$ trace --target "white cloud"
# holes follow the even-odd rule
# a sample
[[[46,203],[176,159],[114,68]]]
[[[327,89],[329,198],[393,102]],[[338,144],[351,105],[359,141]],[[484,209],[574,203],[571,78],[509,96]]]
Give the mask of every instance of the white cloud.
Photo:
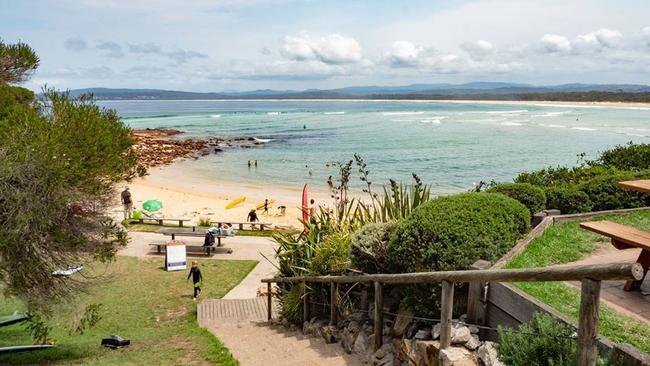
[[[88,46],[87,42],[82,38],[75,37],[77,38],[70,38],[65,40],[64,42],[64,46],[66,50],[75,51],[75,52],[87,50]]]
[[[305,32],[302,32],[296,35],[284,37],[281,53],[286,59],[297,61],[318,61],[327,64],[337,65],[338,64],[351,64],[360,62],[362,59],[362,52],[361,47],[355,39],[337,34],[332,34],[324,36],[313,36]]]
[[[548,53],[567,53],[571,52],[572,48],[571,42],[565,37],[560,35],[554,34],[546,34],[541,38],[540,42],[544,51]]]
[[[384,60],[393,68],[415,68],[424,71],[438,73],[455,73],[465,68],[466,61],[454,53],[442,53],[435,50],[434,48],[421,46],[408,41],[397,41],[392,44],[391,48],[384,56]]]
[[[647,26],[642,29],[642,35],[645,42],[645,46],[649,48],[650,48],[650,26]]]
[[[461,47],[472,59],[477,60],[482,60],[494,52],[494,46],[490,42],[483,40],[477,40],[476,42],[466,43],[462,44]]]
[[[602,29],[582,35],[577,36],[575,43],[577,49],[584,49],[588,51],[595,51],[597,52],[607,48],[616,48],[620,43],[623,37],[620,31],[603,28]]]

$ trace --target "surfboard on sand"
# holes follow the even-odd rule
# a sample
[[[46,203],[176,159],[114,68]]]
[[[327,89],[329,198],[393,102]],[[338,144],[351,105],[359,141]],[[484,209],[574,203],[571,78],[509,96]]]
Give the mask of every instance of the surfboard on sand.
[[[259,210],[263,208],[264,206],[264,202],[261,203],[256,206],[256,209]],[[269,198],[268,203],[269,206],[275,202],[275,200],[271,199],[270,200]]]
[[[246,198],[247,197],[240,197],[236,199],[235,199],[226,205],[225,209],[230,209],[235,207],[244,202],[245,202]]]
[[[306,183],[303,188],[302,199],[302,217],[303,221],[308,222],[309,220],[309,207],[308,190],[308,186]]]

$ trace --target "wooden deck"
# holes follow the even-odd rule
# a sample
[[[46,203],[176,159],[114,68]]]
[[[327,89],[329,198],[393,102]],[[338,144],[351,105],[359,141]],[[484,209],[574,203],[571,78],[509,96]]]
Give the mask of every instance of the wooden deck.
[[[263,321],[267,320],[267,298],[264,296],[251,299],[207,299],[197,306],[197,318],[199,326],[205,327],[214,321],[235,320],[252,320]],[[277,317],[277,307],[274,300],[273,307],[273,317]]]

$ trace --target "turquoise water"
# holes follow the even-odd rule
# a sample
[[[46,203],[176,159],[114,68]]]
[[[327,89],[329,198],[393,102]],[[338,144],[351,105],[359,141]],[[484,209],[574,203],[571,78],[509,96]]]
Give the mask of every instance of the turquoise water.
[[[323,189],[328,175],[335,175],[337,170],[327,163],[349,161],[356,152],[367,161],[374,184],[383,184],[390,178],[405,181],[415,172],[426,182],[432,184],[436,193],[446,193],[469,189],[480,180],[510,181],[520,172],[552,165],[575,165],[578,154],[585,153],[587,159],[596,157],[599,151],[627,142],[650,143],[650,110],[641,108],[632,109],[574,106],[505,105],[467,103],[378,101],[103,101],[101,105],[116,110],[132,128],[160,127],[184,130],[187,136],[253,136],[271,141],[255,148],[230,150],[193,161],[182,162],[204,177],[258,185],[273,185],[297,187],[307,182]],[[247,169],[247,161],[257,159],[258,169]]]

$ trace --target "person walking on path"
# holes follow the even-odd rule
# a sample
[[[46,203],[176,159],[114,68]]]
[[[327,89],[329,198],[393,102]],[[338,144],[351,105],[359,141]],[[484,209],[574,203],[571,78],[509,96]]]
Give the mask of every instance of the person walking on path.
[[[193,301],[196,301],[197,297],[201,292],[201,286],[203,279],[201,272],[198,266],[198,261],[192,261],[192,266],[188,275],[187,280],[189,280],[192,276],[193,284]]]
[[[133,206],[131,194],[129,190],[129,187],[125,187],[125,188],[121,193],[121,201],[123,205],[124,209],[124,219],[131,219],[132,217],[132,210]]]

